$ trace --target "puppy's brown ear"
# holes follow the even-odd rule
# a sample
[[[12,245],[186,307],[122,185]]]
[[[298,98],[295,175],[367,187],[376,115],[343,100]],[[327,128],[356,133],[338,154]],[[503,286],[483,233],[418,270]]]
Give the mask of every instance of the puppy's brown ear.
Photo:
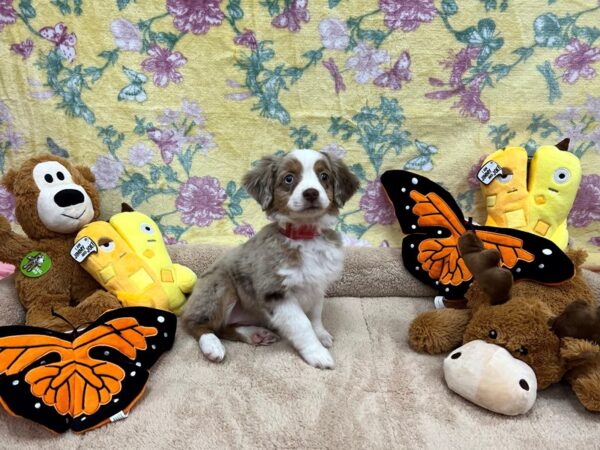
[[[96,179],[95,176],[89,167],[85,166],[79,166],[79,165],[74,167],[74,169],[80,173],[85,179],[91,183],[95,183]]]
[[[14,186],[17,176],[17,171],[13,169],[10,169],[4,176],[2,179],[2,184],[6,189],[8,191],[14,194]]]
[[[264,156],[243,178],[242,183],[247,192],[260,204],[263,210],[267,210],[271,205],[273,201],[273,193],[275,185],[275,181],[277,168],[281,160],[281,157],[273,156]]]
[[[347,201],[352,197],[359,187],[360,181],[349,169],[347,165],[340,159],[326,153],[322,154],[328,159],[332,169],[332,174],[334,182],[334,202],[338,208],[342,208]]]

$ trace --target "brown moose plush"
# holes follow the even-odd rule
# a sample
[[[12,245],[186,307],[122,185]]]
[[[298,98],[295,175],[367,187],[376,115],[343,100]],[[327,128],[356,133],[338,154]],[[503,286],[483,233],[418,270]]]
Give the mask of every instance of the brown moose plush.
[[[69,255],[76,234],[84,225],[96,219],[99,213],[99,197],[94,185],[95,178],[88,167],[74,166],[64,159],[52,156],[42,156],[26,160],[18,170],[10,170],[3,179],[3,185],[16,197],[16,216],[27,237],[12,232],[10,225],[4,217],[0,215],[0,259],[16,266],[16,285],[19,298],[26,311],[26,324],[61,331],[73,329],[70,324],[76,327],[92,322],[104,312],[121,306],[116,298],[100,288],[96,281]]]
[[[567,252],[577,268],[576,276],[571,280],[555,286],[541,285],[527,280],[512,284],[509,270],[497,266],[499,259],[491,254],[497,250],[484,250],[481,242],[474,233],[468,232],[459,239],[459,250],[475,280],[467,292],[468,309],[446,309],[424,312],[412,322],[409,332],[409,343],[414,350],[433,354],[446,353],[462,345],[475,340],[480,340],[503,347],[514,357],[528,364],[533,370],[537,378],[538,389],[543,389],[564,379],[569,382],[580,401],[588,410],[600,412],[600,346],[598,342],[598,321],[597,304],[591,291],[581,276],[580,268],[587,255],[582,251]]]

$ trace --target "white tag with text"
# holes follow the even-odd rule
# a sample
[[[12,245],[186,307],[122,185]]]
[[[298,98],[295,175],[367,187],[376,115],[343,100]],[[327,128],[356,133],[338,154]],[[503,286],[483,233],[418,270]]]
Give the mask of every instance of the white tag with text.
[[[88,237],[84,237],[77,241],[72,248],[70,253],[73,258],[79,263],[83,262],[90,254],[99,252],[95,243]]]
[[[483,166],[482,166],[477,175],[478,180],[487,186],[493,181],[493,179],[502,174],[502,168],[499,164],[492,160],[490,160]]]

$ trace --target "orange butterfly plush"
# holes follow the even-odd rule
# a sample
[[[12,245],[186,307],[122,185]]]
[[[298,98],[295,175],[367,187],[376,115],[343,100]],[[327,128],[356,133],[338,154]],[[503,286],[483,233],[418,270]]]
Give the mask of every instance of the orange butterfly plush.
[[[458,238],[468,230],[474,230],[476,234],[483,242],[485,247],[498,249],[501,257],[501,265],[511,270],[515,279],[527,279],[547,284],[555,284],[571,279],[575,274],[575,268],[571,260],[551,241],[536,235],[515,229],[473,225],[471,221],[465,220],[462,212],[450,193],[427,178],[411,172],[400,170],[392,170],[384,173],[381,177],[382,184],[395,209],[396,215],[405,236],[402,246],[403,261],[408,270],[413,276],[437,289],[439,294],[447,299],[462,299],[473,279],[460,254],[458,247]]]
[[[9,326],[0,328],[0,403],[10,414],[25,417],[41,424],[55,432],[73,431],[82,432],[125,417],[143,392],[149,375],[148,370],[164,352],[172,348],[176,329],[176,317],[170,312],[144,307],[132,307],[109,311],[82,332],[62,333],[40,328],[24,326]]]

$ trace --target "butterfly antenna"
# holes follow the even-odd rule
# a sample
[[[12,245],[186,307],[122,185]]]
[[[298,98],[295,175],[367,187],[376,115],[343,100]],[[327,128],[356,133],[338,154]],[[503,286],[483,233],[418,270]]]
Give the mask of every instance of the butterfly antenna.
[[[467,222],[466,228],[469,230],[474,230],[473,219],[474,218],[470,217],[468,219],[468,224]]]
[[[53,316],[58,318],[62,320],[72,327],[73,331],[73,332],[76,336],[77,332],[77,327],[76,327],[68,320],[65,317],[58,313],[54,310],[54,308],[53,306],[51,312]]]

